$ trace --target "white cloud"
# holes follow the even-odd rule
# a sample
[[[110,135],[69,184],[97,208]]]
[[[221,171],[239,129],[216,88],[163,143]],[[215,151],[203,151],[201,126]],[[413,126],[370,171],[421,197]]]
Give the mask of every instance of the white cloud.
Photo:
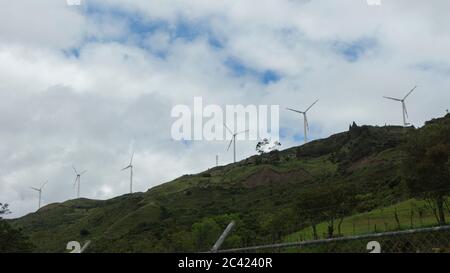
[[[60,48],[70,47],[77,44],[82,40],[85,29],[85,18],[74,8],[69,7],[64,1],[53,0],[27,1],[3,1],[1,5],[0,14],[1,21],[0,28],[0,40],[3,43],[8,43],[39,46],[41,47]]]

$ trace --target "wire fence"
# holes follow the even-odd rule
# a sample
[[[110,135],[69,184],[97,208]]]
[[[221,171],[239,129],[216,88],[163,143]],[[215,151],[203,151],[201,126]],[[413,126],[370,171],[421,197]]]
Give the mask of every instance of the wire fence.
[[[369,234],[364,235],[343,237],[326,239],[274,244],[232,249],[220,250],[217,252],[224,253],[450,253],[450,226],[435,227]]]
[[[309,240],[326,239],[334,237],[344,237],[385,232],[397,231],[413,229],[418,229],[436,226],[440,224],[437,209],[430,204],[424,202],[411,201],[403,203],[399,206],[394,206],[376,209],[366,213],[357,214],[352,216],[339,218],[340,217],[333,217],[333,221],[331,225],[328,220],[324,219],[319,223],[313,224],[307,221],[308,226],[300,229],[293,226],[290,234],[281,239],[284,242],[293,242]],[[446,220],[449,225],[450,211],[449,200],[446,200],[443,214]],[[316,214],[321,214],[320,208]],[[332,234],[330,235],[330,224],[331,226]]]

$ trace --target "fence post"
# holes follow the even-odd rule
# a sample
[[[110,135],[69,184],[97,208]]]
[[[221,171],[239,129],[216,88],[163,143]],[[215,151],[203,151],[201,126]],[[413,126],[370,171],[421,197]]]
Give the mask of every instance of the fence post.
[[[214,253],[217,252],[230,232],[231,232],[235,224],[235,221],[232,221],[227,227],[214,245],[210,251]]]

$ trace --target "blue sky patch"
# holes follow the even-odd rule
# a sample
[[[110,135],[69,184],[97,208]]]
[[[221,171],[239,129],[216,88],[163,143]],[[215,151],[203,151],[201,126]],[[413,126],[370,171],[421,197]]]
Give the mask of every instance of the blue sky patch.
[[[248,68],[241,62],[238,59],[234,58],[228,58],[224,63],[225,66],[232,72],[234,76],[244,76],[252,73],[252,69]]]
[[[233,76],[238,77],[246,76],[250,76],[256,78],[260,82],[267,85],[273,83],[278,82],[282,77],[276,72],[270,69],[261,71],[250,67],[246,65],[238,59],[229,57],[223,64],[229,69]]]
[[[450,65],[445,63],[427,62],[423,62],[414,66],[414,68],[421,70],[425,72],[429,72],[437,74],[446,76],[450,75]]]
[[[156,57],[164,59],[168,53],[169,48],[165,49],[161,48],[154,50],[148,45],[147,38],[154,33],[159,32],[164,32],[169,34],[169,44],[179,39],[189,42],[202,38],[206,39],[210,46],[219,50],[225,47],[224,40],[214,34],[213,30],[211,29],[207,20],[188,20],[180,16],[175,23],[158,20],[151,20],[136,12],[128,10],[120,10],[116,8],[97,3],[87,5],[86,14],[94,20],[115,20],[126,24],[128,31],[122,35],[124,37],[113,37],[106,41],[97,37],[86,37],[85,43],[94,42],[115,42],[123,44],[130,44],[147,50]],[[239,58],[231,57],[224,61],[224,64],[235,77],[250,76],[262,84],[269,85],[277,82],[281,80],[281,75],[272,69],[258,68],[250,67],[243,62]],[[74,52],[68,51],[66,54],[77,56]]]
[[[355,62],[359,60],[367,51],[373,49],[377,47],[377,40],[372,38],[365,38],[350,42],[342,42],[340,41],[333,44],[334,49],[346,60],[349,62]]]
[[[277,73],[271,70],[267,70],[260,76],[262,76],[261,79],[264,84],[268,84],[278,82],[281,78]]]
[[[77,58],[77,60],[80,56],[80,48],[69,48],[71,49],[67,49],[63,50],[64,55],[69,58]]]
[[[143,41],[150,34],[160,31],[168,33],[170,37],[170,42],[180,39],[190,42],[200,37],[205,37],[210,45],[215,48],[223,48],[223,44],[218,37],[216,37],[210,28],[207,21],[201,20],[194,21],[184,19],[181,17],[174,23],[161,20],[149,20],[137,12],[128,11],[106,6],[99,4],[87,4],[86,15],[94,19],[101,20],[105,17],[125,23],[130,33],[126,33],[124,37],[116,38],[114,41],[121,43],[130,42],[128,37],[133,37],[133,43],[140,47],[145,47]]]
[[[284,127],[280,127],[279,131],[279,135],[280,139],[285,139],[287,138],[289,134],[290,128]]]
[[[304,135],[302,134],[294,134],[293,139],[296,143],[297,142],[304,141]]]

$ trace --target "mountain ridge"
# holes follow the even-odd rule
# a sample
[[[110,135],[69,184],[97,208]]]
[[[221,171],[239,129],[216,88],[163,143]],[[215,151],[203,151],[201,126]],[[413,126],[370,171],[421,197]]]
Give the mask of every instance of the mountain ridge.
[[[295,218],[295,209],[299,196],[333,188],[350,187],[357,193],[358,203],[353,209],[355,213],[390,205],[407,199],[398,174],[401,158],[400,147],[409,133],[420,128],[392,126],[357,126],[354,122],[346,132],[334,134],[327,138],[313,141],[307,144],[261,155],[252,156],[239,162],[212,168],[196,174],[185,175],[152,188],[145,192],[121,195],[107,200],[77,199],[47,205],[36,212],[10,221],[14,226],[22,229],[37,245],[36,252],[63,252],[69,240],[93,240],[91,251],[96,252],[156,252],[179,251],[204,251],[210,247],[229,220],[236,220],[238,224],[237,231],[225,242],[225,247],[236,247],[256,244],[270,240],[275,241],[305,225]],[[450,121],[450,114],[443,118],[430,120],[423,127]]]

